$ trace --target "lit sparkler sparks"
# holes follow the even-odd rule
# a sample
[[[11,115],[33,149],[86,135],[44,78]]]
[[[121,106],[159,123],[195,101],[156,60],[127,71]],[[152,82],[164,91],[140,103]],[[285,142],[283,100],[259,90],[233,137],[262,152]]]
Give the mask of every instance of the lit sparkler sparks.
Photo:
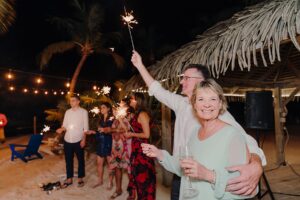
[[[44,128],[42,130],[40,134],[42,135],[47,132],[50,131],[50,126],[44,125]]]
[[[95,107],[91,110],[89,111],[91,112],[95,115],[94,116],[98,114],[99,114],[100,111],[98,107]]]
[[[104,86],[101,90],[101,92],[105,95],[110,93],[111,88],[108,86]]]
[[[132,25],[134,24],[138,24],[138,22],[134,19],[133,12],[134,11],[127,12],[125,6],[124,7],[124,11],[125,15],[121,15],[122,19],[124,22],[124,24],[127,24],[128,29],[130,37],[133,50],[135,50],[133,39],[131,31],[131,29],[133,29]]]
[[[133,11],[128,12],[127,13],[125,9],[125,15],[121,15],[122,18],[124,22],[125,25],[126,23],[129,27],[130,28],[132,29],[132,27],[133,29],[132,24],[138,24],[137,20],[135,20],[133,15]]]
[[[116,119],[118,119],[126,117],[127,113],[127,111],[128,107],[122,106],[120,106],[116,108],[116,116],[115,114]]]

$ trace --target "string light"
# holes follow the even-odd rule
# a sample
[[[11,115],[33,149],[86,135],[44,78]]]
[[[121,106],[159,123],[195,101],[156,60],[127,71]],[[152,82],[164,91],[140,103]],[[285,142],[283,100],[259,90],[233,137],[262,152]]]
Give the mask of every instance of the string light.
[[[37,78],[36,81],[37,84],[41,84],[42,83],[42,79],[41,78]]]
[[[15,87],[14,86],[10,86],[9,89],[10,91],[14,91],[15,89]]]
[[[14,78],[14,75],[11,73],[7,73],[6,78],[10,80]]]
[[[121,92],[122,90],[122,88],[119,88],[118,91]]]
[[[40,74],[18,70],[14,70],[2,68],[0,66],[0,72],[3,71],[2,74],[4,74],[4,79],[0,80],[0,84],[5,84],[5,78],[8,84],[7,90],[13,93],[31,94],[35,94],[54,95],[59,95],[70,94],[70,92],[65,89],[70,87],[70,78],[66,78],[62,77],[48,75],[44,74]],[[50,84],[54,81],[50,79],[62,79],[64,83],[61,85],[66,87],[62,88],[44,88],[46,87],[41,88],[41,84],[45,85],[46,81],[45,81],[44,77],[47,77],[47,82],[49,77],[50,81],[51,80]],[[102,86],[97,85],[98,81],[83,80],[79,80],[81,81],[90,82],[93,88],[96,92],[98,91],[105,95],[109,95],[110,91],[110,87],[106,86],[100,87]],[[27,85],[21,83],[28,82],[28,78],[31,78],[32,76],[33,82],[37,85],[35,86],[31,84]],[[21,80],[17,82],[17,85],[13,84],[16,78],[20,79]],[[116,88],[120,91],[122,91],[122,89],[120,88]],[[79,96],[81,94],[75,93]],[[88,91],[88,88],[84,89]],[[111,49],[112,51],[115,49]],[[20,77],[16,76],[20,75]],[[57,81],[54,82],[57,83]]]

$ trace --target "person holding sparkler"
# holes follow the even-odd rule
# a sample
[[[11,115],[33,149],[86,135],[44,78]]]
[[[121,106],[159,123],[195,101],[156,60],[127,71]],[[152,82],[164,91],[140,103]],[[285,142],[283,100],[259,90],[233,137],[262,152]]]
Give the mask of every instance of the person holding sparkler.
[[[96,142],[97,144],[96,146],[97,162],[98,182],[92,187],[95,188],[102,185],[103,183],[103,175],[104,171],[103,167],[105,159],[107,160],[108,165],[109,165],[112,148],[112,128],[111,128],[114,121],[111,104],[107,102],[102,102],[100,106],[100,117],[98,131],[90,131],[86,134],[95,134],[96,138]],[[112,189],[113,183],[113,174],[111,170],[109,170],[109,179],[109,183],[107,189]]]
[[[112,146],[112,153],[110,163],[110,170],[112,170],[115,172],[116,190],[111,196],[112,197],[109,198],[114,199],[122,194],[122,169],[129,169],[130,164],[129,157],[130,159],[130,154],[129,150],[132,148],[128,148],[129,144],[131,147],[131,138],[126,139],[123,134],[127,131],[131,129],[130,128],[129,122],[126,117],[128,115],[127,113],[128,107],[125,102],[126,101],[121,101],[118,107],[117,108],[113,108],[113,112],[116,119],[114,121],[112,127],[113,131],[112,135],[113,139]],[[129,170],[128,173],[129,175]]]
[[[146,113],[145,99],[142,93],[136,93],[131,96],[130,102],[130,106],[134,109],[135,112],[133,117],[130,121],[130,123],[132,130],[131,132],[127,132],[124,134],[126,138],[132,138],[132,147],[130,159],[130,163],[131,163],[128,188],[129,195],[128,200],[134,200],[137,193],[137,199],[142,200],[152,200],[156,198],[156,174],[154,162],[153,158],[147,157],[144,156],[142,151],[141,144],[149,142],[150,132],[150,117],[147,111]]]
[[[73,180],[72,180],[74,175],[73,172],[73,158],[75,153],[78,160],[78,187],[84,186],[83,178],[85,175],[85,167],[84,152],[84,148],[86,143],[86,139],[85,134],[89,130],[88,111],[80,107],[80,100],[79,96],[75,95],[70,97],[70,102],[71,108],[66,111],[63,122],[62,127],[56,130],[57,134],[62,134],[65,130],[64,143],[64,149],[65,155],[67,176],[67,180],[64,182],[62,187],[65,188],[72,184]]]
[[[199,64],[190,64],[184,68],[183,75],[180,82],[182,86],[182,93],[184,96],[171,92],[163,88],[160,83],[153,78],[147,70],[143,63],[140,55],[135,50],[133,52],[131,60],[134,66],[137,68],[149,89],[150,95],[154,95],[158,100],[166,105],[175,112],[176,118],[174,132],[173,156],[179,156],[179,147],[185,144],[189,140],[190,136],[198,130],[201,125],[194,115],[190,100],[191,100],[193,90],[196,84],[202,82],[211,76],[207,67]],[[244,129],[238,124],[228,111],[227,111],[218,117],[225,122],[237,128],[246,139],[247,145],[251,154],[251,158],[248,164],[232,166],[227,171],[240,171],[240,176],[230,179],[227,185],[226,190],[237,195],[248,195],[254,192],[262,174],[263,170],[262,165],[266,165],[266,159],[263,151],[259,148],[255,139],[246,133]],[[177,200],[179,197],[180,177],[174,175],[172,186],[171,197],[172,200]]]

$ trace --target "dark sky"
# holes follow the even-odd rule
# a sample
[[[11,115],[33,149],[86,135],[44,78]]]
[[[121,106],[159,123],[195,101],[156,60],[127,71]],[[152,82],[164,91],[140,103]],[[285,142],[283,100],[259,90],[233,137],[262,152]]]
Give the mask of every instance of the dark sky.
[[[133,30],[133,37],[135,44],[137,50],[143,54],[147,65],[151,64],[155,59],[160,59],[165,55],[175,50],[181,45],[194,39],[196,35],[201,33],[206,29],[221,20],[229,18],[233,13],[241,9],[245,5],[239,0],[188,0],[184,1],[164,0],[153,0],[149,1],[133,0],[101,0],[106,12],[105,18],[105,22],[101,31],[106,32],[116,31],[124,33],[124,42],[115,48],[127,61],[129,61],[131,52],[130,41],[126,27],[122,23],[120,16],[123,12],[124,1],[128,10],[133,10],[135,16],[139,23]],[[49,23],[48,19],[52,16],[64,14],[68,12],[67,1],[57,0],[17,0],[15,6],[17,13],[17,19],[14,25],[10,28],[10,32],[0,37],[0,67],[8,68],[7,67],[40,73],[44,73],[71,77],[75,67],[80,58],[76,51],[71,51],[54,57],[50,63],[49,68],[41,72],[38,67],[37,60],[39,53],[49,44],[66,39],[66,35],[56,27]],[[80,78],[109,82],[121,78],[129,78],[134,72],[129,62],[122,71],[116,69],[109,58],[96,55],[89,58],[81,73]]]

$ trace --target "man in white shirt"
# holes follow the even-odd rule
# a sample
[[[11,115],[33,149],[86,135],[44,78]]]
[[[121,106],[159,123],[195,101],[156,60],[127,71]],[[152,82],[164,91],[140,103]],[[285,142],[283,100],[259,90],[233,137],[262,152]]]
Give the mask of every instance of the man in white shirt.
[[[189,137],[192,133],[200,128],[200,125],[193,113],[192,107],[190,101],[195,85],[209,77],[210,75],[207,67],[201,65],[193,64],[189,66],[185,69],[184,74],[180,83],[182,86],[182,92],[186,97],[171,92],[163,88],[158,81],[154,80],[145,67],[139,54],[134,50],[131,61],[136,68],[137,68],[149,89],[150,95],[154,95],[158,100],[166,105],[174,111],[176,115],[176,118],[174,132],[174,138],[173,155],[178,155],[179,151],[179,146],[184,144],[188,141]],[[222,115],[220,115],[220,119],[233,126],[239,129],[246,139],[248,148],[251,154],[251,159],[249,164],[245,165],[231,167],[227,170],[234,171],[239,171],[241,175],[233,179],[229,180],[226,190],[234,194],[241,195],[248,195],[254,193],[258,182],[263,171],[262,165],[266,165],[266,160],[263,151],[258,146],[256,141],[244,131],[244,130],[234,119],[229,112],[226,112]],[[179,199],[180,177],[174,177],[172,185],[172,190],[171,199],[174,200]]]
[[[64,148],[66,165],[67,179],[63,184],[63,188],[67,187],[73,183],[74,169],[73,164],[74,166],[73,158],[75,153],[78,161],[78,187],[84,186],[83,178],[85,175],[85,167],[84,152],[84,148],[86,143],[85,139],[85,132],[89,131],[88,116],[88,112],[84,109],[80,107],[80,98],[74,95],[70,97],[70,102],[71,108],[66,111],[64,117],[63,123],[61,128],[57,129],[56,132],[60,134],[65,131],[64,142]]]

